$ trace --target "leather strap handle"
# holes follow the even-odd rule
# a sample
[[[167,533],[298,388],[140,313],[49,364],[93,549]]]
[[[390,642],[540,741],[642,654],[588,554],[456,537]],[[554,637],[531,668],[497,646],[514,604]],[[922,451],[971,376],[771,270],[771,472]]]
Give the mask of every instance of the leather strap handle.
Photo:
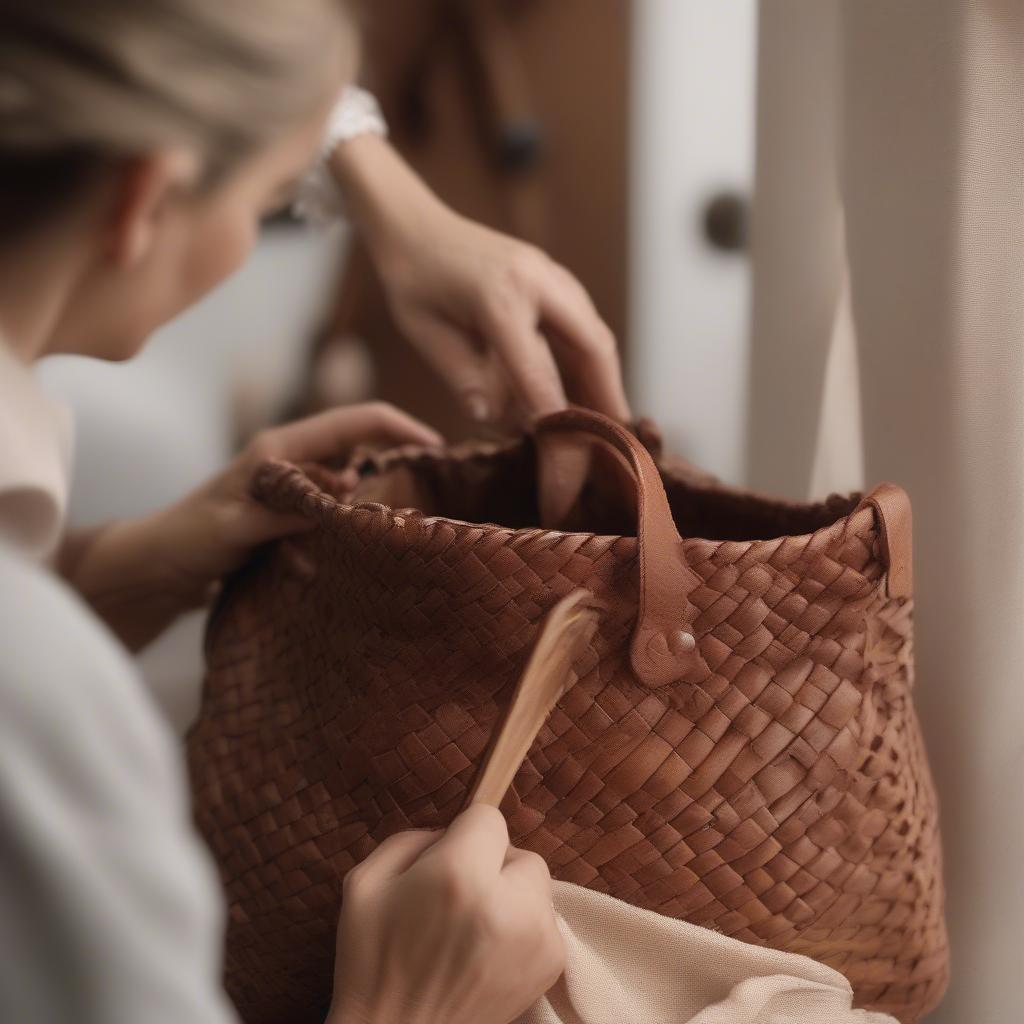
[[[873,510],[878,524],[880,540],[880,553],[886,565],[886,595],[892,598],[909,598],[913,596],[912,519],[912,510],[909,496],[904,489],[895,484],[886,482],[880,484],[864,497],[859,507],[868,506]]]
[[[657,466],[643,444],[618,423],[600,414],[575,407],[548,416],[538,421],[534,429],[539,438],[557,434],[575,434],[616,454],[632,475],[636,488],[639,577],[639,610],[630,648],[631,665],[638,680],[651,687],[663,686],[683,678],[697,682],[711,673],[700,652],[693,629],[698,613],[688,597],[703,582],[687,563]],[[538,445],[539,457],[543,458],[544,446]]]

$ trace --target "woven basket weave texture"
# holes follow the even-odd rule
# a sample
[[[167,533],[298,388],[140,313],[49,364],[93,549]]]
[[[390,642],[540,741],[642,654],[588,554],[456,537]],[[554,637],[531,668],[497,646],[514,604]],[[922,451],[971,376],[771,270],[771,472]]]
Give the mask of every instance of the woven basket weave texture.
[[[266,550],[228,584],[208,632],[208,675],[200,716],[188,739],[197,819],[216,856],[230,904],[226,975],[229,990],[247,1024],[320,1022],[329,994],[341,878],[385,838],[403,828],[445,825],[457,812],[546,610],[575,587],[588,587],[607,610],[578,684],[562,698],[535,743],[504,805],[514,843],[541,853],[555,876],[753,943],[809,955],[840,970],[853,984],[857,1006],[888,1011],[907,1024],[937,1004],[947,982],[947,955],[936,802],[912,701],[912,601],[888,596],[878,515],[857,496],[800,506],[730,489],[667,458],[658,461],[686,562],[696,575],[693,631],[708,671],[661,688],[642,685],[631,670],[627,648],[637,617],[638,542],[614,505],[588,490],[577,513],[602,533],[570,533],[537,529],[535,448],[528,439],[505,447],[472,446],[443,453],[401,453],[372,460],[356,497],[338,500],[331,471],[272,463],[260,474],[259,493],[268,504],[309,517],[314,528]]]

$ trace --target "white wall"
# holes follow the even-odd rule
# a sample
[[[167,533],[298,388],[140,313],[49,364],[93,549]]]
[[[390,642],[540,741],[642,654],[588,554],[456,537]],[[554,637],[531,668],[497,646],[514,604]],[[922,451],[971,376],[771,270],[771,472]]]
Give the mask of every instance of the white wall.
[[[730,481],[739,482],[745,465],[744,452],[750,280],[748,260],[713,250],[702,237],[701,218],[705,201],[723,186],[749,194],[753,181],[756,43],[756,0],[636,0],[634,7],[631,213],[631,390],[637,411],[653,416],[662,424],[671,447]]]

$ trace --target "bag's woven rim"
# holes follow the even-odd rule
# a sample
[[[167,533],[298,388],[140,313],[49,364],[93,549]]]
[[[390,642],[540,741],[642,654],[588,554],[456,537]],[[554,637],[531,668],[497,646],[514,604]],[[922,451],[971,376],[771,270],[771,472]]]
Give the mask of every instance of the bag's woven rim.
[[[335,475],[321,466],[296,464],[280,460],[269,460],[257,468],[253,484],[254,494],[272,504],[288,504],[294,511],[318,506],[322,512],[368,512],[390,514],[396,521],[414,516],[424,525],[445,524],[461,530],[469,529],[486,533],[522,536],[535,535],[596,540],[635,539],[635,534],[622,535],[562,530],[537,526],[511,527],[489,522],[475,522],[442,515],[428,515],[415,508],[398,508],[378,502],[345,501],[328,492],[314,477]],[[756,504],[781,511],[827,512],[832,506],[849,508],[829,524],[805,533],[737,539],[706,538],[691,533],[680,537],[684,544],[717,545],[743,545],[768,544],[782,540],[797,542],[824,535],[831,537],[870,523],[873,530],[877,530],[874,510],[869,506],[861,506],[865,492],[834,493],[819,502],[795,502],[736,488],[716,481],[712,484],[687,480],[662,459],[656,459],[659,469],[673,484],[685,486],[696,492],[723,494],[745,504]],[[466,442],[441,451],[424,447],[408,446],[380,453],[363,451],[355,454],[345,469],[372,466],[379,472],[430,462],[456,462],[471,459],[484,459],[509,452],[522,445],[522,439],[509,442]]]

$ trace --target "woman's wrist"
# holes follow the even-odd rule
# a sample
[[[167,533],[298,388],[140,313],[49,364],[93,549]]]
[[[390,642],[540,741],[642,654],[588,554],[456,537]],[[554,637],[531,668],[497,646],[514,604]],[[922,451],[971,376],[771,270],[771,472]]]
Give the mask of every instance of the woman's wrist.
[[[366,134],[348,140],[336,147],[329,159],[330,171],[344,193],[349,216],[377,264],[397,259],[405,247],[432,230],[437,218],[451,212],[382,136]]]

